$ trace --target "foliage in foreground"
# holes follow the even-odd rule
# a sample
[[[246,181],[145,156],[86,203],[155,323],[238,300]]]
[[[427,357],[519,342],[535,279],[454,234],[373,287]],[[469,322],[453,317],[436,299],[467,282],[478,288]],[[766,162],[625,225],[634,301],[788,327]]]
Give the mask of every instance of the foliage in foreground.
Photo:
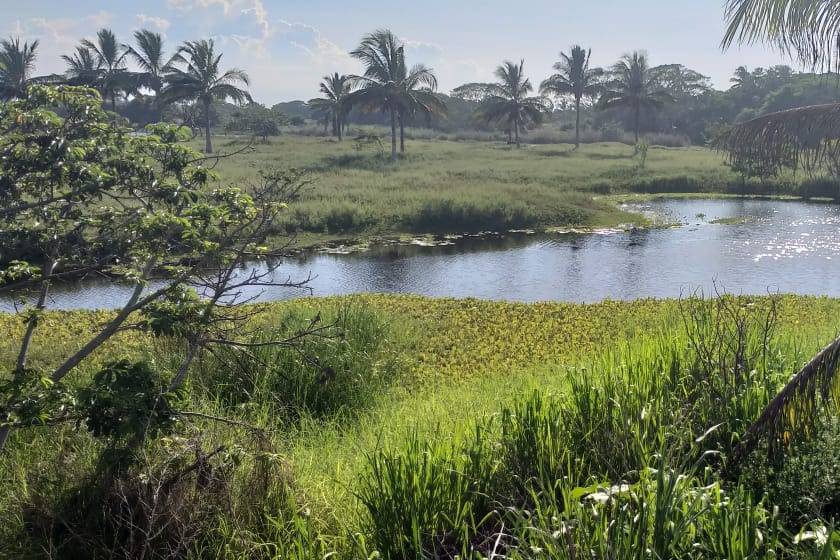
[[[297,350],[278,348],[237,365],[225,354],[200,360],[184,410],[206,415],[181,417],[175,430],[146,447],[146,461],[105,485],[95,470],[104,449],[101,443],[68,425],[49,429],[62,443],[60,450],[48,437],[19,437],[11,458],[39,456],[27,474],[2,464],[4,477],[19,483],[19,489],[3,488],[4,543],[17,543],[13,558],[50,544],[72,559],[73,541],[61,521],[87,530],[83,552],[114,550],[114,543],[143,542],[142,525],[115,523],[122,519],[149,519],[150,506],[157,506],[153,527],[163,531],[146,557],[308,558],[381,556],[390,558],[504,554],[516,558],[814,558],[831,553],[838,486],[832,474],[839,458],[827,424],[816,439],[798,443],[782,458],[757,454],[740,479],[721,479],[716,473],[721,460],[769,398],[833,326],[837,302],[811,298],[783,298],[776,303],[777,329],[765,345],[766,298],[729,300],[744,329],[717,329],[719,309],[708,303],[686,307],[672,301],[607,302],[595,305],[547,304],[532,305],[403,297],[365,296],[272,305],[271,319],[259,324],[263,336],[285,336],[305,325],[316,308],[324,310],[321,321],[337,327],[305,350],[342,372],[329,380]],[[149,352],[160,368],[177,361],[179,350],[163,339],[141,339],[108,349],[112,356]],[[87,314],[70,312],[75,324],[52,322],[57,342]],[[84,511],[111,512],[109,516],[77,516]],[[289,379],[306,390],[288,392]],[[559,364],[540,374],[538,364]],[[39,344],[34,355],[47,360]],[[226,425],[208,417],[236,421]],[[394,378],[404,365],[406,377]]]

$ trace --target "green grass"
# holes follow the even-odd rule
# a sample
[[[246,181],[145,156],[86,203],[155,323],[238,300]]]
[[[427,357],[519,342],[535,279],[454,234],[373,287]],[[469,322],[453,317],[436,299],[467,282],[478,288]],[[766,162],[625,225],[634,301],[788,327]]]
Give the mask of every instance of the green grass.
[[[452,233],[525,228],[540,229],[561,226],[598,227],[644,221],[640,216],[623,212],[603,196],[627,193],[743,193],[798,194],[797,188],[782,181],[746,185],[725,166],[721,155],[700,147],[677,148],[651,147],[644,169],[640,169],[632,147],[618,143],[583,144],[577,151],[569,144],[526,145],[519,149],[492,142],[429,140],[408,140],[407,152],[396,164],[374,148],[354,149],[352,140],[338,141],[316,137],[284,136],[272,139],[270,144],[255,144],[253,152],[220,161],[217,169],[223,182],[246,184],[255,180],[259,171],[273,167],[295,167],[308,170],[313,182],[289,211],[285,226],[298,235],[302,246],[334,240],[411,233]],[[243,146],[243,141],[228,137],[217,137],[215,145],[220,152],[230,152]]]
[[[418,546],[449,554],[490,541],[502,525],[528,545],[510,552],[513,557],[536,558],[533,547],[552,550],[555,558],[570,556],[564,526],[581,527],[570,535],[576,548],[628,556],[641,548],[689,555],[695,542],[708,551],[697,558],[766,558],[767,547],[808,551],[808,543],[797,549],[772,512],[774,504],[785,510],[785,497],[830,496],[835,489],[830,474],[840,455],[818,453],[801,466],[757,465],[755,480],[788,481],[768,485],[729,485],[695,464],[705,450],[727,449],[730,433],[737,433],[793,370],[836,333],[840,300],[788,296],[779,300],[779,322],[769,361],[746,364],[756,372],[743,384],[727,388],[713,372],[696,364],[688,344],[678,301],[646,300],[583,305],[559,303],[523,304],[469,300],[437,300],[411,296],[353,296],[265,305],[264,334],[292,332],[319,310],[326,321],[339,317],[344,337],[309,341],[304,353],[318,356],[338,373],[325,383],[319,376],[323,371],[294,351],[279,349],[240,365],[223,356],[201,360],[193,375],[189,409],[246,422],[267,430],[267,442],[236,426],[190,419],[167,439],[149,445],[150,472],[191,462],[196,444],[208,451],[224,444],[228,450],[217,458],[222,472],[230,471],[222,504],[202,493],[191,503],[203,531],[193,544],[195,557],[318,558],[334,550],[341,557],[367,557],[376,549],[387,557],[410,557]],[[0,464],[0,557],[37,557],[58,514],[71,515],[91,492],[89,485],[102,446],[81,427],[67,425],[16,433]],[[48,313],[45,330],[35,341],[33,367],[45,366],[73,348],[104,316],[91,312]],[[104,360],[145,357],[166,372],[176,355],[170,342],[123,332],[76,379],[80,385]],[[11,316],[3,316],[0,361],[8,367],[23,325]],[[614,484],[630,484],[633,492],[595,510],[583,495]],[[698,444],[694,438],[719,422],[724,425]],[[743,310],[760,310],[769,300],[757,297]],[[826,475],[802,477],[815,464]],[[757,530],[766,544],[755,544]]]

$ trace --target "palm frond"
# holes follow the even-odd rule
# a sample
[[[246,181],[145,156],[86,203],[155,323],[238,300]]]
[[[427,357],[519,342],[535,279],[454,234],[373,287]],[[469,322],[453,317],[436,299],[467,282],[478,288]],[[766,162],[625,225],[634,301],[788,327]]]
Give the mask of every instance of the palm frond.
[[[764,409],[757,420],[750,426],[734,449],[727,464],[727,469],[731,471],[758,446],[762,439],[766,439],[771,453],[779,451],[797,439],[806,438],[813,433],[818,417],[829,408],[836,410],[840,404],[840,376],[837,371],[840,364],[840,336],[821,351],[794,375],[784,388],[779,392]]]
[[[840,104],[833,103],[798,108],[767,114],[730,128],[718,136],[713,142],[714,147],[727,153],[730,163],[762,168],[770,174],[776,174],[783,168],[802,168],[810,172],[835,165],[840,159]]]
[[[812,67],[831,66],[840,67],[840,41],[840,4],[835,0],[728,0],[726,7],[727,29],[722,42],[723,48],[729,48],[732,44],[760,42],[768,43],[793,56],[804,64]]]

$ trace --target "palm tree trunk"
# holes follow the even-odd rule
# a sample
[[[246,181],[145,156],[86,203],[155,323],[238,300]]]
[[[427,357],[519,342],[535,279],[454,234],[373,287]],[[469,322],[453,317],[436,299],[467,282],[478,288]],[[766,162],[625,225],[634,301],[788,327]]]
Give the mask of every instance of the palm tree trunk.
[[[634,110],[634,128],[635,142],[638,146],[639,138],[640,114],[640,107],[636,106]]]
[[[580,142],[580,97],[576,97],[576,117],[575,140],[575,149],[579,148]]]
[[[517,118],[515,121],[514,119],[514,132],[516,147],[519,148],[521,147],[519,135],[519,123]]]
[[[512,127],[508,127],[507,131],[507,143],[508,145],[512,144]]]
[[[390,112],[391,122],[391,157],[392,161],[397,161],[397,150],[396,111],[392,108]]]
[[[209,154],[212,153],[211,128],[210,123],[210,104],[209,100],[205,100],[204,102],[205,116],[205,153]]]
[[[341,115],[337,113],[336,120],[336,124],[338,141],[341,142],[343,138],[343,130],[342,132],[343,124],[343,119]]]
[[[400,153],[405,153],[405,141],[404,120],[401,111],[399,115],[400,141]]]

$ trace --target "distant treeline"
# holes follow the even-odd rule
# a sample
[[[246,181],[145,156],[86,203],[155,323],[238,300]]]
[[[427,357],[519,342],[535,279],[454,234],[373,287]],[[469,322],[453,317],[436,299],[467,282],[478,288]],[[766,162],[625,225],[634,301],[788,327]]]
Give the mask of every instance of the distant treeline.
[[[750,70],[740,66],[731,78],[732,87],[723,91],[712,88],[709,78],[678,63],[654,68],[660,77],[662,88],[674,98],[675,102],[666,104],[660,109],[642,113],[641,128],[644,133],[663,133],[684,136],[695,144],[704,144],[723,126],[741,122],[768,113],[792,108],[834,102],[840,92],[840,77],[836,74],[816,74],[796,71],[785,65]],[[410,125],[450,133],[471,130],[489,132],[496,128],[475,118],[479,101],[440,93],[448,108],[447,118],[419,115],[410,119]],[[616,136],[618,132],[632,129],[632,113],[624,108],[596,110],[596,100],[583,106],[582,122],[583,128]],[[573,131],[575,118],[573,102],[560,99],[545,126]],[[270,108],[291,118],[313,120],[312,110],[304,100],[276,103]],[[388,118],[385,114],[352,109],[348,120],[351,124],[388,126]],[[222,122],[244,108],[228,105],[215,107]]]

